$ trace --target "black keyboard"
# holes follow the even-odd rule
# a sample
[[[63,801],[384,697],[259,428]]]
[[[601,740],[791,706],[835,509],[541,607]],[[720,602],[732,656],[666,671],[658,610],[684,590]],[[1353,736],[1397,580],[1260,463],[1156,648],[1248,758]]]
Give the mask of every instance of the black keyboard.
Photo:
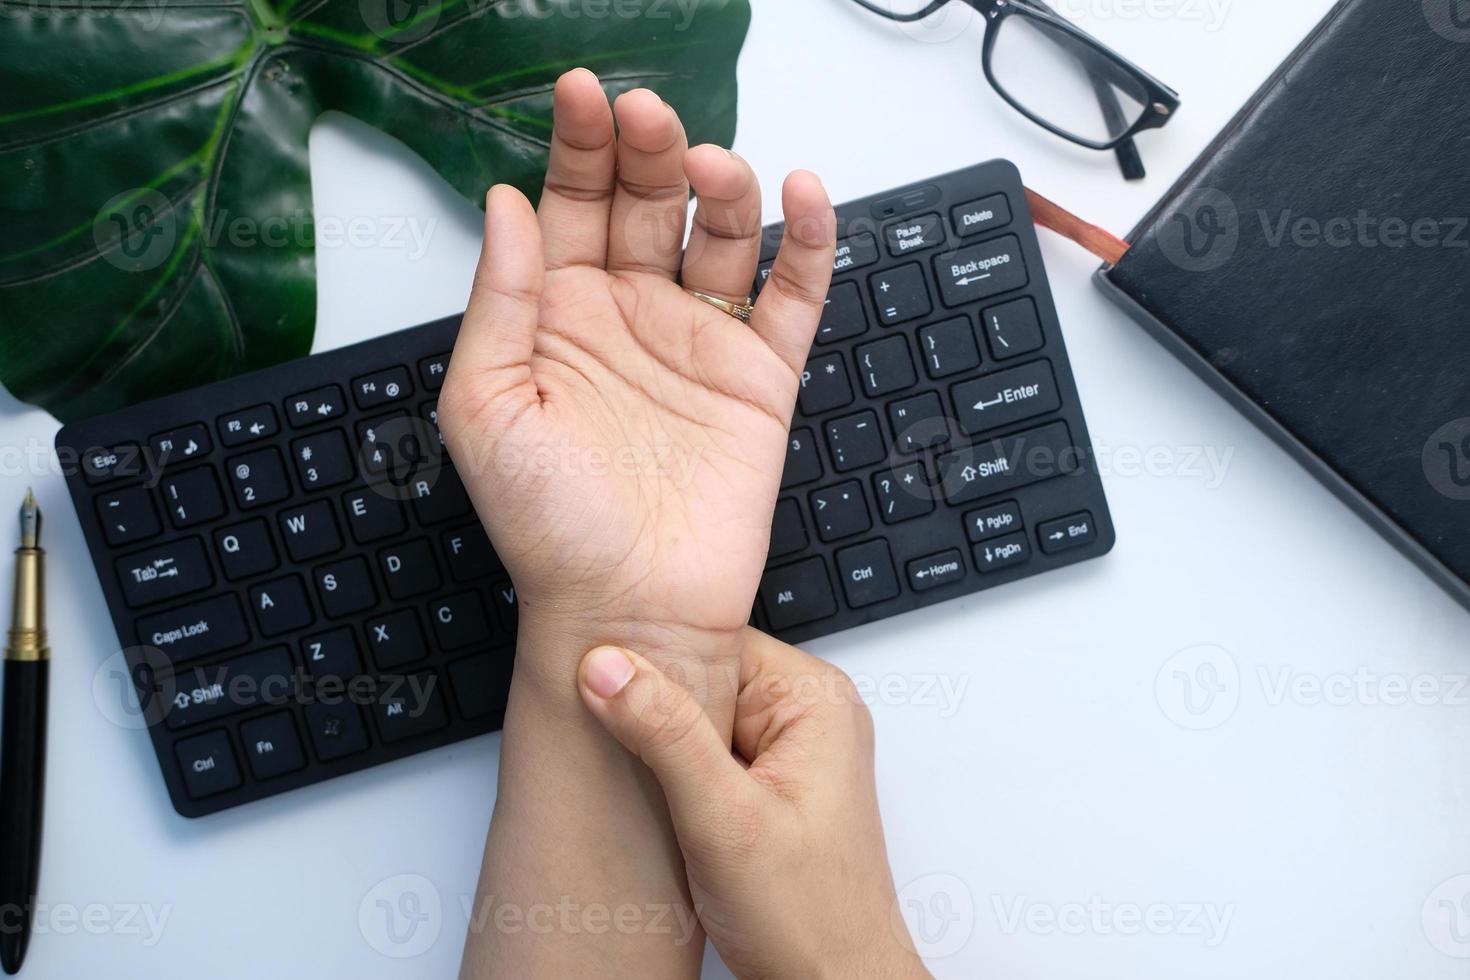
[[[500,728],[515,654],[516,594],[437,438],[436,401],[459,324],[454,317],[160,399],[63,428],[56,444],[174,807],[185,816],[200,816]],[[994,162],[840,208],[837,276],[804,379],[754,622],[787,640],[800,641],[1103,554],[1113,545],[1113,531],[1019,177],[1011,164]]]

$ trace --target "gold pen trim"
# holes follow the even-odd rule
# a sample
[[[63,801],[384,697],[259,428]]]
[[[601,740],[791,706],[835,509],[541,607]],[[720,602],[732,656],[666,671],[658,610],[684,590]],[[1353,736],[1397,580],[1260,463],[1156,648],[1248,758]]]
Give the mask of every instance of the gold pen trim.
[[[22,546],[16,550],[11,626],[8,632],[4,658],[9,661],[31,662],[48,660],[50,655],[44,617],[44,553],[39,546],[40,526],[40,512],[33,495],[28,491],[21,510]]]

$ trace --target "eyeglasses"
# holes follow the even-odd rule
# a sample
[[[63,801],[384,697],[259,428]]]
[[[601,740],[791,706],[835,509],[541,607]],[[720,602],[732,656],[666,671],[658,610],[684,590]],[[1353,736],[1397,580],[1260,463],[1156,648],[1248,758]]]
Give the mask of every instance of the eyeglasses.
[[[1144,130],[1161,128],[1172,118],[1181,103],[1177,93],[1053,11],[1043,0],[960,0],[983,15],[986,23],[982,65],[987,78],[998,94],[1023,115],[1054,134],[1091,149],[1115,151],[1126,180],[1142,179],[1146,174],[1133,137]],[[925,20],[950,0],[853,0],[865,9],[899,23]]]

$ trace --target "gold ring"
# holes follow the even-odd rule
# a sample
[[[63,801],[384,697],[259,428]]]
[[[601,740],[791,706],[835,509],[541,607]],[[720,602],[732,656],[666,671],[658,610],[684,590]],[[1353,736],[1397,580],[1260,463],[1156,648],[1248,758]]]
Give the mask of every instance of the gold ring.
[[[751,302],[751,297],[747,296],[745,303],[735,303],[691,289],[684,290],[697,299],[714,307],[748,325],[751,321],[754,308]]]

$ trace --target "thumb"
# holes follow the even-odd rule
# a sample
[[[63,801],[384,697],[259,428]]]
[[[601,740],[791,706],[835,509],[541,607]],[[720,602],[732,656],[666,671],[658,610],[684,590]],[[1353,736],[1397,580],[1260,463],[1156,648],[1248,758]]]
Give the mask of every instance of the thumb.
[[[600,647],[589,652],[581,662],[578,679],[579,692],[590,711],[624,747],[641,759],[652,770],[663,790],[677,828],[684,831],[706,826],[709,819],[751,788],[749,777],[733,756],[729,744],[722,740],[700,703],[683,687],[667,678],[658,668],[636,653],[613,647]]]

